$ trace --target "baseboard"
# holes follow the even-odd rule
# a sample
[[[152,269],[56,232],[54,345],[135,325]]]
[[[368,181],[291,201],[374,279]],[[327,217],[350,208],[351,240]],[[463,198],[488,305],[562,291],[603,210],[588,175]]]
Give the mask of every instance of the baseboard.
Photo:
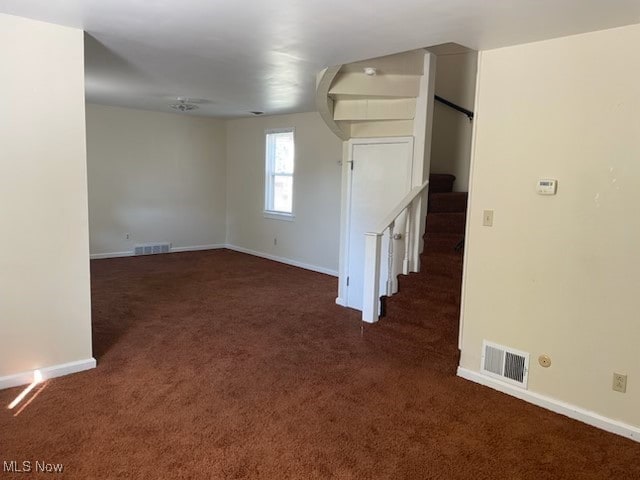
[[[209,245],[201,245],[181,247],[172,247],[169,253],[176,253],[194,251],[198,251],[218,249],[226,248],[226,244],[211,244]],[[90,260],[101,259],[128,257],[134,256],[133,251],[129,251],[125,252],[114,252],[108,253],[90,254]]]
[[[41,371],[42,376],[42,380],[45,380],[62,376],[87,370],[92,369],[96,367],[96,360],[92,358],[36,369]],[[34,375],[33,371],[23,372],[8,376],[0,377],[0,390],[28,384],[33,382]]]
[[[134,255],[132,251],[129,251],[125,252],[114,252],[108,253],[90,254],[90,258],[91,260],[102,259],[115,258],[126,257],[130,257]]]
[[[211,250],[227,248],[225,244],[211,244],[209,245],[188,246],[186,247],[171,247],[171,253],[187,252],[192,251],[196,251]]]
[[[612,419],[574,405],[548,397],[544,395],[522,389],[489,377],[480,373],[462,367],[458,367],[457,372],[458,376],[465,379],[488,387],[546,409],[582,422],[600,429],[640,442],[640,428]]]
[[[227,249],[263,258],[293,266],[317,272],[336,277],[338,277],[338,272],[336,271],[313,265],[286,258],[260,252],[233,245],[227,244],[226,247]]]
[[[213,244],[209,245],[202,245],[182,247],[172,247],[170,253],[174,253],[194,251],[198,251],[220,249],[224,248],[235,251],[267,259],[305,269],[333,276],[338,278],[338,272],[336,271],[286,258],[268,254],[248,249],[234,245],[224,244]],[[90,256],[91,260],[112,258],[129,257],[133,256],[133,251],[128,252],[119,252],[92,254]]]

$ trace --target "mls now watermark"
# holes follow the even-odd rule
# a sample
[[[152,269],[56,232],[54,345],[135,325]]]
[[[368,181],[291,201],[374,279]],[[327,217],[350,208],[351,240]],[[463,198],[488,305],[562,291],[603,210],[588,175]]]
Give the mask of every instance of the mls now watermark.
[[[63,473],[64,469],[64,464],[58,464],[48,463],[44,461],[21,461],[23,462],[15,461],[3,461],[3,472],[12,473]]]

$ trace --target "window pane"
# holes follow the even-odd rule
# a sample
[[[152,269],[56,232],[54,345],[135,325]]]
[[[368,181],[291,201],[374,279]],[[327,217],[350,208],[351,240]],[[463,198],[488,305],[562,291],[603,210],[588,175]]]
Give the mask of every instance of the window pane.
[[[274,178],[273,203],[273,211],[292,213],[292,203],[293,177],[289,176],[285,176],[275,175]]]
[[[272,134],[275,143],[274,148],[274,173],[278,174],[281,173],[285,173],[292,174],[294,169],[294,139],[293,132]]]
[[[266,159],[265,210],[270,211],[286,213],[292,213],[293,179],[295,150],[293,129],[290,131],[285,130],[266,132]]]

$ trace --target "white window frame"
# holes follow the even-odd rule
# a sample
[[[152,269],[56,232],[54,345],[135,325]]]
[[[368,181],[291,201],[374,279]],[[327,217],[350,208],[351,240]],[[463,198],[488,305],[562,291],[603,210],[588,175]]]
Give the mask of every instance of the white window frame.
[[[273,219],[293,221],[295,217],[294,213],[295,209],[295,197],[294,193],[295,187],[296,142],[295,137],[295,127],[289,127],[287,128],[269,129],[265,130],[264,140],[265,150],[265,167],[264,212],[263,210],[264,217]],[[292,176],[292,212],[279,211],[272,209],[273,203],[274,186],[275,180],[274,155],[270,155],[268,136],[271,134],[277,134],[280,133],[292,133],[294,146],[293,161],[294,166],[292,174],[278,174],[278,176]]]

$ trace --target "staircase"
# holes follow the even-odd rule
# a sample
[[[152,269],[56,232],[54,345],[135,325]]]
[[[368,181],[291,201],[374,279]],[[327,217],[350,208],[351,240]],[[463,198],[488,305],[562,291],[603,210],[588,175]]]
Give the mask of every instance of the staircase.
[[[453,241],[455,246],[461,247],[464,238],[468,192],[453,192],[453,187],[455,176],[447,174],[429,174],[430,183],[425,241],[430,243],[433,248],[437,245],[447,248]]]
[[[355,161],[352,156],[358,145],[365,145],[370,158],[390,150],[393,143],[406,144],[405,152],[400,148],[396,149],[399,170],[406,169],[409,177],[401,188],[399,181],[388,183],[383,175],[374,174],[369,178],[358,204],[363,206],[380,191],[395,199],[388,205],[388,210],[380,209],[378,219],[370,211],[360,225],[366,225],[366,231],[359,230],[357,241],[350,237],[351,223],[341,227],[339,275],[337,304],[361,310],[364,322],[375,323],[379,317],[380,295],[398,290],[395,278],[400,274],[418,270],[425,214],[429,155],[435,80],[435,55],[425,49],[410,51],[326,68],[318,73],[316,84],[316,106],[324,121],[334,134],[345,141],[343,152],[343,214],[349,223],[350,191]],[[374,165],[368,173],[376,171]]]
[[[412,51],[326,68],[317,74],[316,105],[327,126],[340,138],[346,141],[343,153],[343,182],[348,186],[352,176],[354,163],[350,157],[354,145],[365,144],[372,138],[388,139],[400,137],[413,138],[410,189],[397,205],[388,205],[388,212],[380,211],[380,220],[367,218],[367,229],[362,240],[349,238],[349,224],[341,229],[341,253],[340,272],[337,303],[361,310],[363,322],[372,323],[378,322],[381,307],[386,313],[386,322],[424,323],[424,328],[432,328],[442,316],[438,312],[445,307],[458,311],[461,277],[461,249],[465,228],[467,193],[453,192],[454,175],[431,175],[427,183],[433,102],[437,100],[461,111],[456,105],[434,96],[435,76],[435,56],[424,48]],[[388,187],[383,176],[377,174],[368,184],[371,196]],[[445,321],[451,324],[453,345],[457,349],[457,318]],[[348,250],[362,241],[363,250],[348,258]],[[428,191],[428,209],[425,213],[425,199]],[[362,295],[362,303],[350,301]],[[356,258],[354,265],[350,264],[350,258]],[[473,113],[462,111],[472,118]],[[426,242],[422,252],[422,239]],[[382,150],[385,142],[379,142]],[[350,194],[347,186],[346,199]]]
[[[420,336],[425,349],[447,358],[446,368],[456,368],[458,355],[458,329],[462,276],[462,250],[456,248],[464,239],[467,197],[467,192],[453,192],[454,175],[431,174],[428,210],[424,249],[420,257],[421,263],[420,273],[398,276],[399,286],[398,293],[390,297],[384,297],[384,316],[380,323],[384,328],[395,329],[400,335],[405,334],[414,338]]]

